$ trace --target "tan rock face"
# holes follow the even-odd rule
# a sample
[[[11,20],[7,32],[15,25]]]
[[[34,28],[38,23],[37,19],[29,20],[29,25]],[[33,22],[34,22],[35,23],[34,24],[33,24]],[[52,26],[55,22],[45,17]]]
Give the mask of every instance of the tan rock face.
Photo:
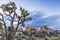
[[[33,27],[27,27],[26,26],[25,31],[30,32],[31,31],[35,31],[35,28]]]
[[[40,28],[40,31],[43,31],[52,30],[54,30],[45,26],[44,26]]]
[[[23,30],[24,29],[20,28],[16,31],[19,32],[23,32]]]
[[[31,30],[31,28],[30,27],[26,27],[25,30],[26,32],[30,32]]]
[[[31,31],[35,31],[36,29],[37,28],[31,27]]]
[[[46,31],[47,29],[44,27],[43,26],[40,30],[42,31]]]

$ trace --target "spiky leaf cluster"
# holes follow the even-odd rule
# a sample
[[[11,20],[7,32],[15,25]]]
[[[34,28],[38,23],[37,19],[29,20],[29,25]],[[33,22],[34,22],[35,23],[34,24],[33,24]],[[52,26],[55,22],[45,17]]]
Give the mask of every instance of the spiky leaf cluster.
[[[4,5],[3,3],[1,7],[4,12],[7,11],[11,13],[15,11],[17,8],[14,2],[9,2],[11,3]]]

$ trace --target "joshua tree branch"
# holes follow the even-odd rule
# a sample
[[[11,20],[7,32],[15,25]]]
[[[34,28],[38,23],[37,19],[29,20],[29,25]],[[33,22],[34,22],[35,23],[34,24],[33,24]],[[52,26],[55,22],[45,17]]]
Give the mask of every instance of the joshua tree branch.
[[[7,29],[6,24],[4,20],[3,14],[0,13],[1,17],[2,15],[2,20],[4,24],[6,35],[6,40],[8,40],[7,37]]]
[[[12,19],[12,17],[9,13],[9,15],[5,13],[5,15],[10,16]]]
[[[14,34],[15,36],[15,34],[18,29],[19,25],[19,20],[16,27],[16,31],[15,29]]]
[[[13,25],[14,19],[16,15],[16,12],[14,10],[14,14],[11,21],[12,32],[14,32],[14,28]]]

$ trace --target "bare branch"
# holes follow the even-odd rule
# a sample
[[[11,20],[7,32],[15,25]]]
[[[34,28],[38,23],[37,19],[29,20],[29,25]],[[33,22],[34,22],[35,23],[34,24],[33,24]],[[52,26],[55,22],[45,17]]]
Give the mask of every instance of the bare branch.
[[[9,15],[5,13],[5,15],[6,15],[11,17],[12,20],[12,16],[9,14]]]

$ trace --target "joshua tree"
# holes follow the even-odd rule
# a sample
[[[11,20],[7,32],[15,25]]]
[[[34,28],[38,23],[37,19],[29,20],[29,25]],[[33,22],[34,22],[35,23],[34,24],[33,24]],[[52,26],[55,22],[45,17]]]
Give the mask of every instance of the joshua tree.
[[[10,23],[11,31],[9,34],[11,36],[10,39],[10,40],[14,40],[14,36],[16,32],[17,31],[20,24],[22,25],[20,26],[25,26],[25,23],[24,22],[28,20],[31,20],[31,18],[26,17],[29,15],[28,11],[24,9],[21,7],[20,6],[21,15],[18,15],[16,12],[17,7],[16,6],[14,2],[10,2],[10,3],[4,5],[4,3],[1,7],[2,11],[3,10],[3,14],[1,12],[0,15],[1,16],[2,16],[1,22],[2,20],[2,25],[3,25],[5,29],[6,35],[6,40],[9,40],[7,38],[8,38],[7,34],[8,35],[6,23],[4,19],[4,15],[3,15],[4,13],[5,15],[10,17],[10,20],[9,20],[11,24]],[[13,25],[15,17],[17,19],[18,19],[16,29],[14,32],[14,25]],[[7,13],[8,13],[8,14],[7,15]]]

